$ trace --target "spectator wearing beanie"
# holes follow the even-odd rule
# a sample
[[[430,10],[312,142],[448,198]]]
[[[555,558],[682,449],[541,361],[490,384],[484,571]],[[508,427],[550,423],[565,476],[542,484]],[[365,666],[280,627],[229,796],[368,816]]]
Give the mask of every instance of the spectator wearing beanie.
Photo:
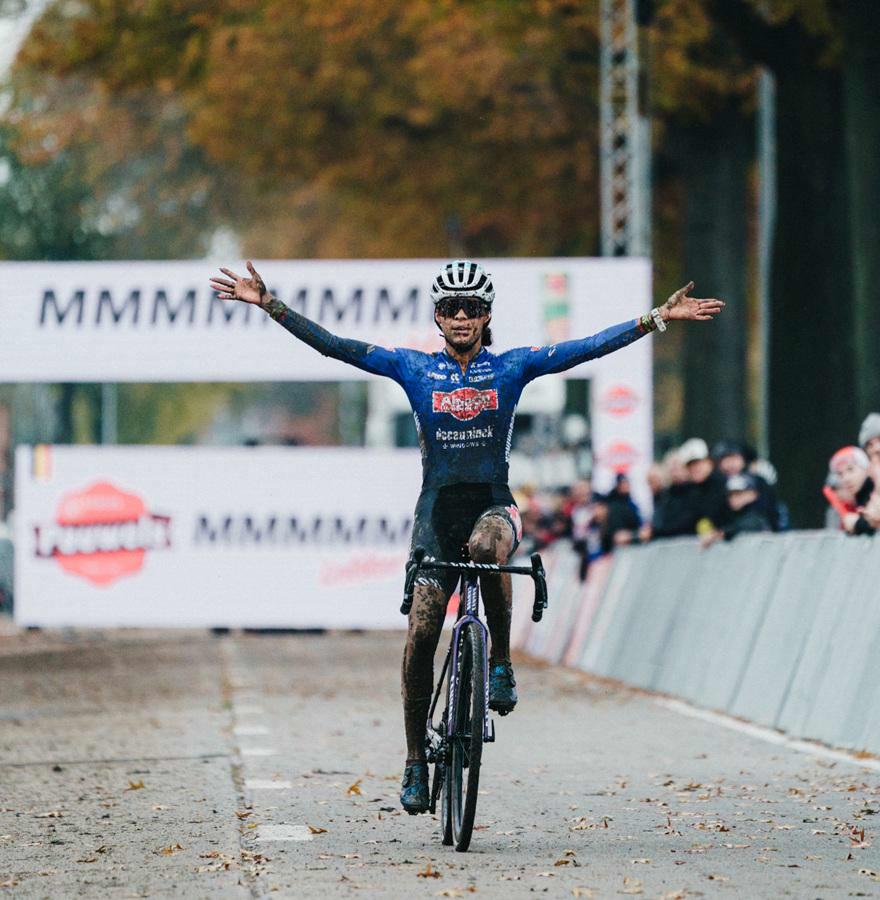
[[[732,540],[739,534],[749,532],[763,532],[771,530],[771,526],[761,509],[759,488],[755,476],[745,473],[728,476],[726,483],[727,503],[731,513],[727,523],[723,529],[713,531],[703,536],[702,541],[703,546],[707,546],[722,538],[726,541]]]
[[[855,446],[847,446],[837,451],[832,457],[829,464],[830,473],[837,485],[836,490],[846,509],[841,518],[841,526],[849,535],[874,535],[876,528],[864,514],[864,508],[871,498],[875,485],[869,474],[869,460],[864,450]]]
[[[774,532],[780,530],[780,507],[775,487],[762,473],[751,470],[757,461],[756,452],[735,441],[721,441],[712,448],[712,455],[717,469],[728,479],[733,475],[749,474],[754,481],[758,496],[759,511]],[[766,463],[774,473],[771,464]]]

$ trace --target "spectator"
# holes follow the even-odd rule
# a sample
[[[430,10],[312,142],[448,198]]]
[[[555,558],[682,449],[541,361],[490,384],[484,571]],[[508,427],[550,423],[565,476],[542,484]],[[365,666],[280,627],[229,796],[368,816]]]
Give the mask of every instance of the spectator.
[[[604,552],[610,552],[614,547],[639,542],[639,531],[641,524],[641,515],[631,496],[631,486],[628,476],[620,472],[616,477],[615,486],[608,494],[606,498],[608,509],[607,522],[603,530],[602,547]]]
[[[859,444],[868,456],[870,464],[869,473],[875,485],[880,487],[880,413],[873,412],[868,414],[861,426],[859,434]]]
[[[729,541],[741,533],[770,531],[771,527],[760,507],[760,494],[755,476],[745,473],[730,475],[726,481],[726,500],[730,513],[727,523],[723,529],[717,529],[704,535],[702,539],[703,546],[708,546],[718,540],[722,539]]]
[[[573,548],[580,558],[579,577],[580,581],[584,581],[591,561],[601,554],[601,528],[596,515],[597,509],[589,482],[579,481],[572,486],[569,496],[563,508],[569,522],[570,533]]]
[[[722,441],[713,447],[712,456],[718,469],[726,478],[748,472],[753,478],[759,494],[759,509],[764,518],[768,521],[773,531],[782,530],[783,521],[787,521],[787,515],[783,516],[775,489],[776,479],[776,469],[766,460],[759,459],[753,450],[733,441]]]
[[[672,537],[684,535],[691,535],[695,533],[696,521],[690,497],[693,490],[686,467],[678,451],[670,451],[664,459],[669,484],[655,495],[654,511],[649,533],[646,531],[643,539]]]
[[[705,441],[699,438],[692,438],[684,443],[680,449],[680,456],[687,469],[693,488],[689,498],[697,534],[706,534],[725,525],[730,516],[726,495],[726,478],[715,466],[710,456],[708,447]]]
[[[877,526],[870,523],[875,517],[876,502],[871,504],[868,514],[871,519],[863,515],[867,504],[871,501],[875,486],[869,474],[870,461],[864,450],[855,446],[847,446],[837,451],[832,457],[829,464],[830,472],[836,483],[836,492],[843,504],[844,509],[841,519],[841,527],[850,535],[874,534]]]

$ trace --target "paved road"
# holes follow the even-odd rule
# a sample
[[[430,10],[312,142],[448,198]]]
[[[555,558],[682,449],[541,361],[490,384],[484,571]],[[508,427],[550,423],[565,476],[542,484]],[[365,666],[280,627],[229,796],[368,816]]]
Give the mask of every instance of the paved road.
[[[650,697],[592,681],[583,675],[519,663],[522,703],[513,716],[497,721],[498,742],[484,753],[483,789],[471,852],[459,855],[440,844],[436,820],[399,814],[396,797],[403,752],[397,683],[400,634],[213,637],[201,634],[145,635],[123,633],[62,640],[51,635],[0,638],[0,891],[18,897],[392,897],[604,897],[879,897],[880,774],[853,765],[820,760],[662,708]]]

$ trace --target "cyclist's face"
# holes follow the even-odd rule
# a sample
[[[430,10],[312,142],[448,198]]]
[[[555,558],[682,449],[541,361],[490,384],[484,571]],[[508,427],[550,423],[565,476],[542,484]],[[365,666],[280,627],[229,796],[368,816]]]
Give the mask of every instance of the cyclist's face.
[[[458,300],[442,300],[436,306],[436,321],[448,343],[459,352],[464,352],[472,348],[480,338],[490,319],[488,308],[476,298],[462,298]]]

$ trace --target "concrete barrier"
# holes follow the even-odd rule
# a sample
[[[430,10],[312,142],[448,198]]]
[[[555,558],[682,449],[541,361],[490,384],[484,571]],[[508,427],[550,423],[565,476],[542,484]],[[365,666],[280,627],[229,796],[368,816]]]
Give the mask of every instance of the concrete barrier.
[[[695,539],[681,539],[622,549],[592,567],[585,585],[576,580],[576,556],[566,545],[556,545],[545,553],[551,594],[545,634],[540,626],[515,629],[514,645],[550,662],[561,662],[638,686],[684,698],[698,705],[837,746],[880,751],[880,538],[852,538],[832,532],[801,532],[782,535],[743,535],[734,542],[702,549]]]

